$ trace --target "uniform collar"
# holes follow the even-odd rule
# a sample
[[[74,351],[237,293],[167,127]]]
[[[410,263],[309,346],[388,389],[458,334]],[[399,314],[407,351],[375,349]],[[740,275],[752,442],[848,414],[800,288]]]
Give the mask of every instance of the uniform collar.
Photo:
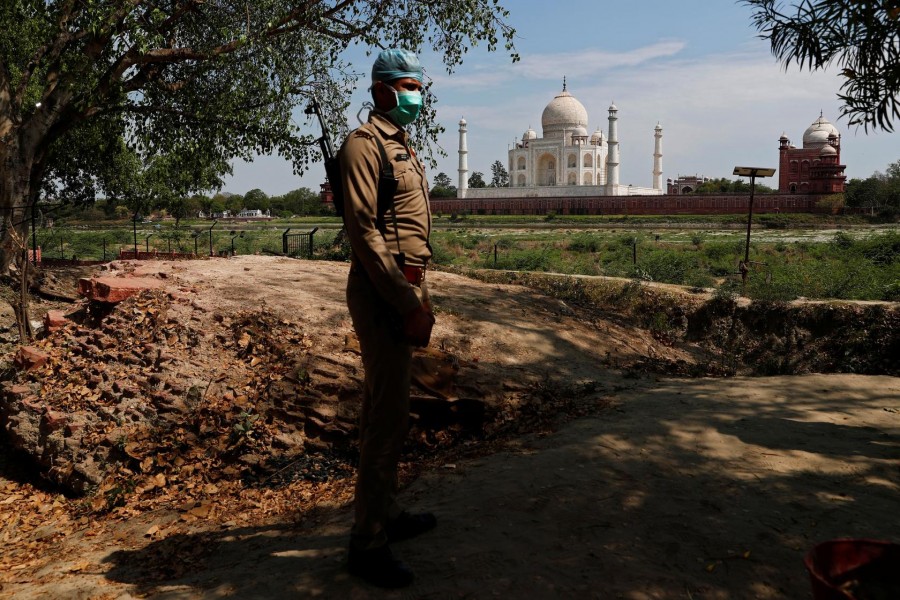
[[[386,137],[401,139],[405,143],[408,135],[406,131],[397,125],[383,112],[376,109],[369,112],[369,122]]]

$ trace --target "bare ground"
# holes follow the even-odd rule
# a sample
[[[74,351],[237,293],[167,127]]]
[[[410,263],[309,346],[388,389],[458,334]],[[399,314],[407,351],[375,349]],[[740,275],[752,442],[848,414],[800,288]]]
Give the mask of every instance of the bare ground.
[[[513,389],[579,383],[591,392],[581,399],[587,416],[493,445],[490,455],[471,447],[437,457],[403,493],[410,505],[438,513],[440,527],[423,537],[397,546],[397,552],[415,568],[418,580],[410,590],[382,593],[346,575],[342,563],[350,524],[349,479],[319,487],[266,489],[206,514],[163,504],[153,510],[85,517],[67,499],[15,477],[0,479],[1,541],[34,551],[0,576],[0,598],[259,598],[330,597],[467,598],[809,598],[809,582],[802,565],[803,554],[816,542],[837,537],[900,538],[900,525],[894,517],[900,482],[900,379],[882,376],[821,375],[712,379],[661,378],[629,367],[656,356],[693,363],[705,359],[698,347],[663,347],[651,336],[614,319],[580,318],[577,309],[519,286],[480,283],[457,275],[430,272],[430,285],[439,314],[434,342],[477,367],[478,375]],[[241,257],[227,260],[140,264],[138,270],[149,275],[164,273],[172,289],[189,299],[183,318],[211,320],[253,307],[301,322],[322,353],[341,354],[350,325],[342,302],[346,265],[259,257]],[[319,493],[323,500],[290,505],[298,495]]]

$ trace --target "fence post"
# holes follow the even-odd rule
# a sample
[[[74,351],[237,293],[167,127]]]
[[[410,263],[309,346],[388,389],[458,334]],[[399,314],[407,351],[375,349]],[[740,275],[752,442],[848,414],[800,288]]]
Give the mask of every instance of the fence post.
[[[288,248],[287,235],[291,229],[290,227],[284,231],[282,235],[283,247],[283,254],[287,255],[288,253]]]
[[[318,231],[318,227],[314,227],[309,233],[308,254],[308,259],[312,260],[313,256],[313,249],[314,245],[313,238],[314,234]]]

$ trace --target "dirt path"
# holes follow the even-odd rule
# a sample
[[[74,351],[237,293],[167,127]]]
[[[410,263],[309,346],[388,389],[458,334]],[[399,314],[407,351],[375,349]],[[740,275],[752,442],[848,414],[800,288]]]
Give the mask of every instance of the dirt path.
[[[425,537],[398,545],[397,551],[415,567],[418,578],[412,589],[391,594],[372,589],[347,576],[342,565],[350,518],[347,508],[326,508],[313,519],[297,524],[282,521],[248,528],[224,527],[145,545],[141,534],[151,523],[144,518],[123,529],[118,540],[81,540],[77,571],[45,586],[31,581],[19,582],[0,591],[12,598],[260,598],[572,598],[809,598],[802,556],[816,542],[837,537],[900,538],[900,525],[894,517],[900,484],[900,382],[893,377],[817,376],[790,378],[640,382],[620,392],[613,408],[600,416],[579,420],[544,438],[531,437],[498,454],[451,465],[420,478],[404,494],[411,504],[440,514],[440,527]],[[202,562],[184,578],[147,584],[141,565],[183,542],[203,549]]]
[[[610,598],[641,599],[810,598],[801,556],[816,542],[842,536],[900,539],[900,524],[895,517],[900,481],[900,378],[844,375],[716,379],[626,378],[610,368],[611,356],[623,361],[646,354],[653,339],[610,320],[584,325],[561,303],[515,286],[488,285],[437,272],[431,282],[441,313],[436,339],[492,374],[552,372],[598,383],[597,401],[610,407],[593,416],[572,421],[555,432],[514,440],[497,454],[441,465],[419,478],[404,493],[409,505],[439,514],[439,528],[423,537],[397,545],[396,551],[414,567],[418,579],[410,590],[382,593],[346,575],[343,564],[351,516],[347,506],[324,504],[311,514],[243,524],[237,514],[194,523],[189,531],[157,539],[145,533],[182,517],[173,507],[106,524],[83,523],[59,543],[37,570],[26,568],[0,579],[0,598],[157,599],[408,598]],[[349,326],[342,308],[344,267],[248,257],[242,260],[146,265],[141,269],[163,273],[190,298],[197,319],[243,307],[264,305],[322,329],[321,346],[338,348]],[[16,496],[0,479],[0,504]],[[0,542],[7,534],[9,523],[0,526]]]

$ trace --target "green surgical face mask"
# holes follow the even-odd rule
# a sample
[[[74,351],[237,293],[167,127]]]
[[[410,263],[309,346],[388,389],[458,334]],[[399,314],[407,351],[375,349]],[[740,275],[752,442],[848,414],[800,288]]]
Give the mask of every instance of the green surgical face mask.
[[[398,91],[392,88],[397,101],[397,105],[387,113],[398,123],[405,126],[415,121],[419,115],[423,102],[423,98],[421,92],[415,91]]]

